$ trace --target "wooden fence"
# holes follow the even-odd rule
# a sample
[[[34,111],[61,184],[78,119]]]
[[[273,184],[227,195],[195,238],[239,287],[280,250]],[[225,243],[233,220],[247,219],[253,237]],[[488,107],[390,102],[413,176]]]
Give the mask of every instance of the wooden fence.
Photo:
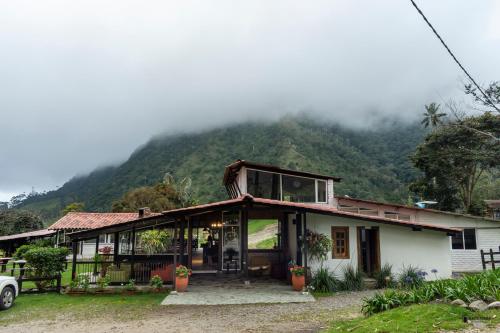
[[[490,251],[485,251],[481,249],[480,254],[481,252],[481,258],[482,262],[483,270],[487,270],[488,265],[491,265],[491,268],[494,269],[497,267],[500,267],[500,245],[498,251],[498,252],[493,251],[493,249],[488,250]],[[494,256],[498,256],[497,258]]]

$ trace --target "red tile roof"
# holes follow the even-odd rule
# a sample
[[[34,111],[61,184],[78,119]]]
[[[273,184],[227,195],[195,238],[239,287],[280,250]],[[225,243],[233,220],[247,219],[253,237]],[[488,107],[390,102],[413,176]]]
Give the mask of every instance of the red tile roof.
[[[45,229],[33,231],[17,234],[9,235],[0,237],[0,241],[19,239],[35,237],[39,237],[48,236],[54,234],[56,231]]]
[[[122,223],[139,219],[138,213],[103,213],[81,212],[70,212],[57,221],[48,228],[49,230],[78,229],[93,229]],[[147,216],[159,215],[157,213],[153,213]]]

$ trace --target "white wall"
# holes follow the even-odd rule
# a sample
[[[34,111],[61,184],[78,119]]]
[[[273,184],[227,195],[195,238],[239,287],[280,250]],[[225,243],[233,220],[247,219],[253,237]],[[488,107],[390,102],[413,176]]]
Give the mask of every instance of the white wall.
[[[399,273],[403,267],[411,265],[422,269],[429,273],[428,279],[435,278],[434,274],[430,274],[432,269],[437,269],[439,278],[451,278],[451,253],[449,247],[449,238],[444,232],[424,231],[414,231],[410,228],[380,224],[348,218],[328,216],[315,214],[307,214],[307,226],[310,230],[324,234],[331,238],[331,226],[349,226],[349,237],[350,259],[332,259],[330,252],[324,264],[328,269],[338,276],[342,276],[342,270],[344,266],[350,264],[357,269],[357,226],[367,227],[378,226],[380,234],[380,255],[381,265],[388,263],[393,266],[393,273]],[[319,262],[310,262],[309,264],[313,271],[319,267]]]
[[[451,239],[449,244],[449,248],[451,252],[452,262],[452,270],[456,272],[469,272],[482,270],[482,265],[480,251],[482,249],[486,251],[490,249],[498,250],[500,243],[500,222],[485,220],[471,217],[436,213],[425,211],[418,211],[417,218],[419,222],[458,228],[472,228],[476,229],[476,236],[477,250],[465,250],[451,249]]]
[[[83,242],[81,243],[83,247],[81,251],[81,255],[79,252],[78,257],[79,258],[90,259],[94,258],[95,254],[95,250],[96,246],[95,242],[93,243],[87,243]],[[111,243],[99,243],[99,249],[101,249],[107,246],[111,247],[112,249],[115,245]]]

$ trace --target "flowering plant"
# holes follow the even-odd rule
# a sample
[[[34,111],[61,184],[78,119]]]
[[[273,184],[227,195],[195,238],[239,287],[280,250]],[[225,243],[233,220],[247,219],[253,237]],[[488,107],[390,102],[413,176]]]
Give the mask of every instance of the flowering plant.
[[[105,247],[99,249],[99,252],[105,255],[109,255],[113,249],[109,246],[105,246]]]
[[[176,268],[176,276],[178,277],[185,278],[189,277],[192,273],[192,271],[185,266],[183,265],[178,265]]]
[[[297,276],[303,276],[305,274],[305,270],[303,266],[293,265],[290,269],[291,274]]]

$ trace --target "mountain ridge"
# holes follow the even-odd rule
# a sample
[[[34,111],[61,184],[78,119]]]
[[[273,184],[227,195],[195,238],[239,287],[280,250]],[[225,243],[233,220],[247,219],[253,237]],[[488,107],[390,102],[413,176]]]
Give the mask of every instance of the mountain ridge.
[[[56,219],[65,205],[72,202],[84,202],[87,211],[110,211],[112,202],[132,188],[153,184],[161,180],[166,171],[177,177],[192,177],[195,197],[202,203],[227,198],[222,183],[222,176],[225,166],[238,159],[276,165],[286,168],[334,175],[343,178],[342,183],[335,185],[337,194],[384,201],[406,202],[409,194],[406,185],[419,174],[410,164],[408,157],[423,139],[425,132],[418,124],[404,124],[394,121],[381,128],[367,129],[350,129],[331,122],[320,122],[304,116],[296,117],[286,117],[274,122],[251,121],[208,130],[198,133],[154,136],[151,140],[135,149],[127,160],[117,165],[98,168],[86,175],[75,176],[58,189],[29,198],[17,207],[40,213],[44,219],[50,221]]]

